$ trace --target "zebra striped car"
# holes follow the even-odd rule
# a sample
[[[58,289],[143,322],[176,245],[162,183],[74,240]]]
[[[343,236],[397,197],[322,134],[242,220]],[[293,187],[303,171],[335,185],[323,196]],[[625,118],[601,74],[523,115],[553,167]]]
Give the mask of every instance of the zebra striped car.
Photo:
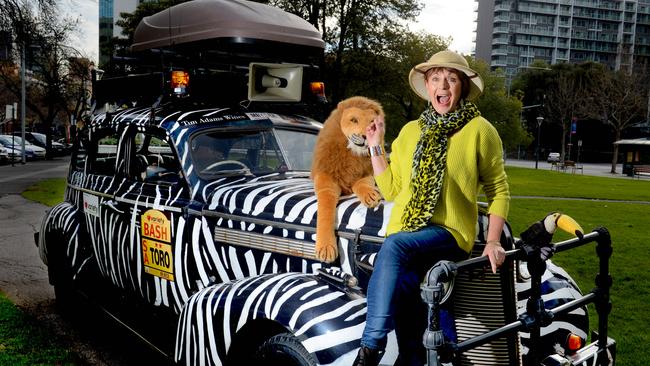
[[[365,321],[366,304],[364,292],[376,254],[384,236],[391,206],[388,202],[370,210],[352,196],[342,197],[338,205],[337,230],[340,258],[332,267],[315,260],[314,247],[317,204],[309,174],[312,149],[321,124],[306,117],[227,108],[183,109],[172,103],[150,108],[130,108],[98,114],[79,130],[69,170],[65,201],[51,209],[43,219],[37,242],[42,260],[47,264],[58,302],[65,308],[75,307],[76,293],[82,292],[115,314],[124,314],[136,308],[141,324],[128,324],[176,363],[187,365],[240,365],[287,360],[297,365],[348,365],[354,360]],[[587,338],[588,320],[585,308],[580,307],[540,330],[549,353],[564,349],[564,340],[569,332]],[[554,307],[580,296],[580,291],[569,275],[558,267],[551,264],[544,275],[544,299]],[[521,314],[529,284],[521,279],[511,293],[500,293],[497,303]],[[527,352],[527,333],[520,332],[508,345],[506,360],[521,359]],[[392,364],[398,356],[394,333],[381,364]],[[483,242],[487,223],[486,216],[480,213],[478,246]],[[509,278],[512,284],[519,269],[515,265],[494,278]],[[482,273],[471,280],[482,289],[493,275]],[[513,236],[507,227],[502,242],[514,245]]]

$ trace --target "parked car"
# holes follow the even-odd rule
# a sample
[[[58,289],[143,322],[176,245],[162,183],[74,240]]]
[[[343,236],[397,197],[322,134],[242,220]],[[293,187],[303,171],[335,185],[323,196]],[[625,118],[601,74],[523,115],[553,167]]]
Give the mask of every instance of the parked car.
[[[153,47],[159,64],[164,47],[173,44],[174,61],[201,62],[205,66],[196,73],[184,74],[181,86],[161,72],[95,81],[98,107],[89,123],[78,127],[64,201],[47,212],[35,239],[61,309],[74,312],[79,291],[179,364],[190,365],[350,365],[358,350],[366,312],[365,291],[392,206],[386,202],[369,210],[353,196],[342,197],[338,205],[339,261],[330,265],[319,262],[315,257],[316,200],[309,174],[314,144],[322,125],[312,112],[323,109],[314,58],[325,48],[318,31],[304,20],[266,5],[238,0],[229,2],[187,2],[143,20],[136,30],[133,49],[145,51],[140,66],[147,65],[147,50]],[[614,343],[605,336],[603,345],[570,349],[565,342],[569,334],[576,334],[585,345],[588,335],[587,309],[570,301],[582,298],[577,285],[563,269],[549,262],[543,276],[543,304],[549,307],[567,304],[575,306],[542,325],[539,338],[534,332],[540,325],[494,341],[475,349],[484,364],[515,364],[531,349],[547,364],[579,364],[570,358],[580,353],[580,363],[606,353],[615,356]],[[459,340],[466,340],[528,314],[524,304],[536,287],[524,278],[526,266],[511,262],[494,275],[480,270],[463,272],[453,290],[474,301],[471,314],[455,318]],[[484,244],[488,220],[485,212],[479,212],[476,251]],[[393,364],[398,354],[393,332],[381,364]],[[170,27],[170,13],[187,23],[161,38],[157,32]],[[501,240],[508,249],[516,243],[508,224]],[[270,75],[292,75],[280,83],[264,83]],[[210,52],[206,47],[218,47],[218,52]],[[136,97],[139,103],[123,102]],[[229,27],[218,26],[228,20]]]
[[[22,154],[20,149],[15,150],[9,147],[4,147],[0,141],[0,151],[2,151],[0,155],[4,156],[0,159],[4,163],[13,163],[21,161],[22,157]]]
[[[32,144],[46,149],[47,144],[46,141],[46,135],[41,133],[35,132],[25,132],[25,140]],[[53,140],[51,142],[52,156],[63,156],[68,152],[63,144],[60,143]],[[22,136],[22,132],[13,132],[14,136]]]
[[[22,140],[20,137],[8,135],[0,135],[0,144],[4,147],[20,153],[22,160]],[[46,158],[46,151],[42,148],[25,141],[25,155],[27,160],[42,159]]]
[[[560,160],[560,154],[556,152],[550,152],[547,158],[547,162],[550,163],[558,163]]]

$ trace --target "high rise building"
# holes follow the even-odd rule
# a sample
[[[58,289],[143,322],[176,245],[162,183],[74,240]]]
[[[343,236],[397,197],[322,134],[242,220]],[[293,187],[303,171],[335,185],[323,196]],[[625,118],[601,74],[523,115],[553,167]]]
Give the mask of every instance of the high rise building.
[[[475,56],[491,65],[492,69],[501,68],[510,76],[529,66],[536,60],[542,60],[549,64],[565,62],[574,63],[593,61],[607,65],[611,70],[625,70],[632,72],[635,67],[644,67],[650,59],[650,0],[525,0],[477,0],[478,8],[476,43],[476,51]]]
[[[111,41],[113,37],[122,37],[122,28],[116,25],[116,21],[120,20],[120,13],[130,13],[134,11],[140,3],[150,1],[158,1],[156,0],[99,0],[99,48],[100,52],[99,59],[99,65],[105,65],[110,59],[112,50]]]

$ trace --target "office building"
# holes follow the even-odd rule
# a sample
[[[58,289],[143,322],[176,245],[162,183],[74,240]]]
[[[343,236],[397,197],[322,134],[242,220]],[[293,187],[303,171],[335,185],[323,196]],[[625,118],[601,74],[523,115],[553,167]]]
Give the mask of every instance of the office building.
[[[510,0],[479,0],[477,10],[476,47],[475,56],[491,65],[492,69],[501,68],[510,76],[528,67],[536,60],[542,60],[549,64],[565,62],[574,63],[593,61],[605,64],[612,70],[625,70],[632,72],[635,67],[644,67],[650,59],[650,0],[542,0],[532,1]]]

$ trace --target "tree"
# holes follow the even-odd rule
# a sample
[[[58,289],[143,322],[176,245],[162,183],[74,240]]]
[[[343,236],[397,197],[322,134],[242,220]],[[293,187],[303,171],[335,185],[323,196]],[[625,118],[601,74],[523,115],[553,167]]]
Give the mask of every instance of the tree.
[[[48,152],[51,146],[51,128],[58,113],[65,109],[67,102],[65,90],[66,75],[69,70],[68,65],[69,54],[78,52],[66,45],[70,32],[76,27],[76,22],[61,17],[53,0],[40,0],[35,4],[27,0],[0,0],[0,29],[9,31],[13,34],[16,46],[12,60],[5,62],[0,65],[0,78],[6,89],[19,98],[22,92],[21,81],[16,72],[16,67],[13,60],[18,60],[24,49],[27,63],[20,66],[29,69],[29,82],[26,82],[26,107],[40,120],[42,128],[48,136],[47,140]]]
[[[602,66],[592,63],[586,63],[577,65],[564,63],[552,65],[550,68],[541,66],[527,70],[517,76],[513,84],[514,89],[524,92],[524,105],[539,105],[542,109],[546,123],[559,125],[562,129],[561,146],[561,160],[565,160],[566,150],[566,138],[570,131],[572,121],[576,118],[580,119],[587,118],[590,107],[586,100],[593,81],[592,75]]]
[[[327,44],[325,69],[326,79],[331,87],[331,99],[335,103],[349,95],[347,88],[350,82],[362,78],[367,80],[368,75],[361,75],[350,73],[356,69],[347,67],[361,56],[383,55],[385,48],[390,47],[386,42],[405,31],[404,21],[414,20],[422,8],[422,4],[416,0],[272,0],[267,3],[293,13],[307,20],[322,32],[323,38]]]
[[[616,141],[620,140],[624,130],[644,119],[647,106],[647,84],[643,83],[644,78],[637,74],[633,75],[623,71],[611,72],[607,71],[596,74],[594,86],[590,90],[591,100],[587,116],[601,121],[613,129]],[[618,161],[618,145],[614,143],[614,150],[611,165],[611,173],[615,175]]]
[[[499,133],[503,143],[505,151],[512,150],[521,145],[528,146],[533,140],[532,136],[522,127],[521,117],[522,103],[520,98],[514,95],[508,95],[505,85],[505,78],[501,70],[491,71],[488,64],[480,60],[475,60],[471,58],[467,58],[470,67],[480,74],[484,82],[484,90],[482,95],[476,102],[478,108],[483,116],[493,124]]]

